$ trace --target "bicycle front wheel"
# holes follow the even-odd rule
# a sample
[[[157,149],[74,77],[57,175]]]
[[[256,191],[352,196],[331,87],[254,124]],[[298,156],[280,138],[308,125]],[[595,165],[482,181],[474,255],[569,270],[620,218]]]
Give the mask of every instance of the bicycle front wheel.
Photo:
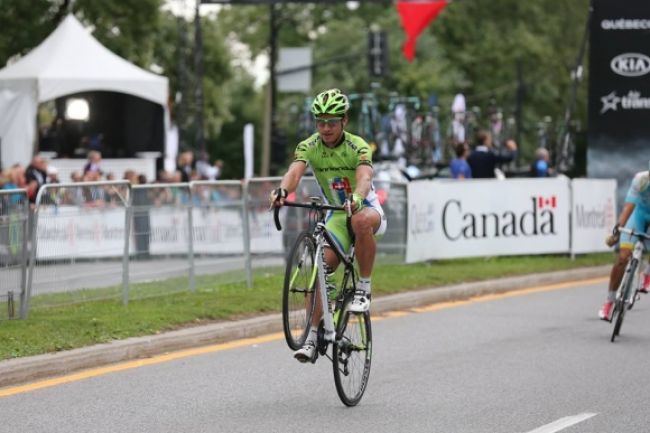
[[[616,301],[615,313],[617,313],[615,324],[611,338],[611,342],[614,342],[615,338],[619,335],[627,308],[631,301],[630,297],[632,291],[632,286],[634,281],[638,263],[636,259],[632,259],[629,264],[625,272],[624,277],[621,283],[621,290],[620,297]]]
[[[372,347],[372,337],[370,315],[368,312],[360,314],[356,313],[346,313],[341,324],[340,338],[333,345],[333,368],[336,390],[342,402],[347,406],[354,406],[358,404],[364,393],[367,385],[370,372]]]
[[[303,232],[297,238],[287,259],[284,282],[282,315],[285,338],[288,345],[292,350],[297,350],[303,345],[309,331],[311,318],[314,311],[317,268],[315,257],[316,248],[314,238],[307,232]]]
[[[616,314],[616,319],[610,342],[614,342],[615,338],[619,335],[620,331],[623,321],[626,309],[625,305],[623,300],[616,300],[617,305],[614,314]]]

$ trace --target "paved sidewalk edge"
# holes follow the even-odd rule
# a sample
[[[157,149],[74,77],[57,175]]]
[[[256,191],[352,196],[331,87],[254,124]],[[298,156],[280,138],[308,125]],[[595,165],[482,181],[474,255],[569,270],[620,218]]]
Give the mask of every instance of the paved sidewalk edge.
[[[181,350],[282,331],[281,314],[272,314],[239,321],[217,323],[178,330],[151,336],[137,337],[57,353],[0,361],[0,387],[21,384],[36,380],[70,373],[85,369]],[[412,308],[436,303],[464,299],[475,296],[500,293],[529,287],[608,276],[611,266],[601,266],[504,278],[439,287],[378,297],[372,301],[372,313],[378,314],[390,311]]]

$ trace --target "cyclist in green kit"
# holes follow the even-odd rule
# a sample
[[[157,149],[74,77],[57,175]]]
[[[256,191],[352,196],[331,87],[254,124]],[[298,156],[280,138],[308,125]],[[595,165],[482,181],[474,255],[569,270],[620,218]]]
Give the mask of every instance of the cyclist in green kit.
[[[376,238],[385,232],[387,224],[385,216],[374,190],[371,152],[368,143],[359,137],[344,130],[348,122],[349,99],[338,89],[329,89],[317,95],[311,108],[318,131],[297,145],[292,163],[283,177],[279,188],[272,191],[270,198],[272,206],[282,206],[287,195],[295,191],[309,164],[312,169],[327,203],[337,206],[350,205],[353,213],[351,223],[355,239],[355,248],[359,271],[359,282],[354,299],[348,310],[354,312],[367,312],[370,305],[371,277],[376,251]],[[346,215],[341,212],[330,212],[326,221],[326,228],[344,251],[349,249],[351,242],[346,225]],[[303,363],[312,359],[316,349],[317,331],[321,313],[317,311],[313,316],[310,331],[303,347],[294,353],[294,357]],[[326,248],[324,254],[328,274],[333,274],[339,264],[336,256],[330,248]]]

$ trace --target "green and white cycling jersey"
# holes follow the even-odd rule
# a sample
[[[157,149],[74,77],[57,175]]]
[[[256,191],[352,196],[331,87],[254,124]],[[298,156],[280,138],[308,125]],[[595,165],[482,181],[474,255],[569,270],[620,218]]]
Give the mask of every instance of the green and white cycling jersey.
[[[307,139],[299,143],[295,150],[294,161],[303,161],[311,167],[325,198],[329,204],[341,206],[347,197],[354,192],[356,185],[356,171],[357,167],[364,164],[372,167],[371,151],[368,144],[360,137],[344,130],[344,138],[341,144],[331,149],[323,143],[318,133],[314,134]],[[365,206],[379,206],[373,185],[364,202]]]
[[[345,131],[343,142],[334,148],[330,148],[323,143],[318,133],[299,143],[295,150],[294,161],[302,161],[311,167],[324,197],[327,203],[337,206],[341,206],[349,195],[353,193],[356,187],[356,168],[361,165],[368,165],[372,167],[371,151],[368,144],[360,137]],[[345,215],[341,213],[330,213],[327,218],[326,226],[345,252],[349,248],[350,242],[345,223]],[[380,226],[375,233],[376,238],[385,232],[387,224],[383,210],[375,192],[373,184],[363,203],[365,207],[371,208],[379,213],[381,220]]]

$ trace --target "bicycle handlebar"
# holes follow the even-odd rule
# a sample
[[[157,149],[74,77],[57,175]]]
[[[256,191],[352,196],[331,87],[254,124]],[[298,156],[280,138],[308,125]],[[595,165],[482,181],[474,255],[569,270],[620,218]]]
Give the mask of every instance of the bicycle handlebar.
[[[641,232],[637,232],[632,229],[629,229],[624,227],[620,227],[617,231],[641,238],[645,240],[650,240],[650,235]]]
[[[295,202],[285,201],[283,206],[305,208],[315,210],[324,210],[343,211],[347,211],[346,207],[340,206],[332,206],[332,205],[313,202],[309,203],[301,203]],[[274,207],[274,220],[276,228],[280,232],[282,228],[279,217],[279,211],[281,207]]]

